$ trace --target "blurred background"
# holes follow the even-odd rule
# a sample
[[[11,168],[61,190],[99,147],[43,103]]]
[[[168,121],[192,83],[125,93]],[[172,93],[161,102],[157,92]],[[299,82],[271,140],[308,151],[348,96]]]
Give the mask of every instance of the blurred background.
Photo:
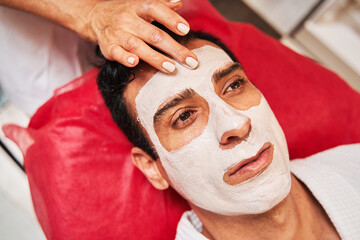
[[[287,1],[283,0],[258,0],[254,1],[248,0],[239,1],[235,0],[212,0],[213,5],[229,20],[236,21],[248,22],[253,24],[264,32],[278,39],[284,44],[296,51],[317,61],[337,73],[355,89],[360,92],[360,0],[291,0]]]
[[[246,0],[212,0],[210,1],[228,20],[251,23],[263,31],[299,53],[309,57],[337,73],[352,87],[360,92],[360,0],[258,0],[254,1]],[[29,189],[23,165],[22,154],[14,143],[4,137],[3,131],[0,132],[0,239],[6,240],[13,239],[45,239],[34,213],[32,206]],[[3,92],[0,85],[0,128],[6,123],[14,123],[26,127],[29,121],[29,115],[13,104]]]

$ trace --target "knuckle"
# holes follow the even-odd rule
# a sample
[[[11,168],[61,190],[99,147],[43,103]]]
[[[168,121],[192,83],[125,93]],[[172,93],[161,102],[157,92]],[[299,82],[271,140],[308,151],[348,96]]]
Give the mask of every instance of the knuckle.
[[[99,44],[100,50],[103,55],[106,59],[111,60],[110,52],[111,48],[111,45],[107,43],[101,42],[99,42]]]
[[[137,37],[131,36],[129,37],[128,37],[124,44],[124,48],[129,51],[131,52],[137,50],[138,46],[138,42],[136,38]]]
[[[175,52],[175,57],[182,59],[185,59],[185,57],[187,53],[186,49],[182,47],[179,47]]]
[[[157,29],[155,29],[151,31],[150,36],[150,41],[155,44],[159,43],[160,42],[164,39],[164,34],[161,30]]]
[[[116,54],[116,47],[118,47],[114,44],[110,45],[109,49],[108,53],[109,51],[109,55],[108,55],[110,60],[113,60],[115,58]]]
[[[152,0],[143,0],[143,5],[144,5],[146,9],[150,9],[154,8],[157,4],[157,2]]]

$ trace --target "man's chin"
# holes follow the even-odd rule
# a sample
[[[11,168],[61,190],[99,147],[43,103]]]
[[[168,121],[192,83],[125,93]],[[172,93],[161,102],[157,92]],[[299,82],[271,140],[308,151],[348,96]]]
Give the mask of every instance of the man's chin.
[[[261,209],[259,207],[259,211],[257,211],[253,213],[250,214],[253,215],[260,215],[265,214],[269,212],[273,211],[278,208],[281,207],[286,200],[286,199],[289,194],[288,194],[283,198],[282,198],[277,202],[272,202],[272,204],[265,207]]]
[[[226,215],[232,216],[237,215],[257,215],[266,213],[273,210],[282,205],[282,204],[286,199],[289,196],[291,188],[291,176],[289,172],[289,179],[285,181],[283,185],[276,192],[272,192],[272,194],[276,193],[278,195],[273,195],[273,197],[272,198],[268,198],[264,197],[264,198],[259,197],[258,199],[255,199],[254,204],[249,205],[247,209],[239,209],[239,212],[235,212],[231,213],[229,211]]]
[[[270,213],[281,207],[284,203],[289,195],[290,191],[288,193],[283,196],[280,197],[269,202],[258,204],[255,206],[253,206],[251,211],[247,211],[243,209],[242,210],[241,212],[234,211],[232,212],[218,212],[204,209],[189,202],[190,205],[192,209],[198,209],[198,210],[207,212],[211,214],[215,214],[217,215],[229,217],[244,216],[267,215],[265,214]]]
[[[282,206],[283,204],[286,200],[290,193],[291,187],[291,177],[286,187],[286,188],[288,188],[283,191],[278,190],[284,194],[280,195],[279,195],[275,198],[271,200],[273,201],[268,201],[266,205],[266,203],[260,204],[259,205],[257,209],[258,210],[248,214],[254,214],[258,215],[260,214],[264,214],[268,212],[272,211],[277,208]]]

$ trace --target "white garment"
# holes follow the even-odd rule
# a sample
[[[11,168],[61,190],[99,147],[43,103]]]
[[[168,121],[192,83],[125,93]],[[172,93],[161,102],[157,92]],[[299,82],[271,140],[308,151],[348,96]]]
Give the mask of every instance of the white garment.
[[[344,240],[355,240],[360,239],[360,148],[360,144],[351,144],[337,147],[311,156],[307,158],[294,160],[290,162],[291,172],[306,185],[325,210],[335,227],[340,236]],[[202,228],[202,224],[199,219],[193,211],[186,211],[180,220],[177,229],[176,240],[207,240],[207,238],[201,234]]]
[[[51,22],[34,15],[2,6],[0,6],[0,83],[5,93],[12,102],[30,115],[32,115],[39,106],[52,96],[53,90],[79,76],[90,68],[87,63],[87,53],[93,55],[94,49],[81,39],[74,33]]]

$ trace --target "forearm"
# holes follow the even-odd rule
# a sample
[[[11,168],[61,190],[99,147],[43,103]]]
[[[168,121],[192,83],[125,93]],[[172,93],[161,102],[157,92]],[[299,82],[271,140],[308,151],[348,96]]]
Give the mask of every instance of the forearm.
[[[95,42],[96,40],[91,32],[88,28],[88,16],[93,6],[98,2],[102,1],[104,0],[35,0],[0,0],[0,4],[6,6],[29,12],[40,16],[50,20],[75,32],[85,38]]]

